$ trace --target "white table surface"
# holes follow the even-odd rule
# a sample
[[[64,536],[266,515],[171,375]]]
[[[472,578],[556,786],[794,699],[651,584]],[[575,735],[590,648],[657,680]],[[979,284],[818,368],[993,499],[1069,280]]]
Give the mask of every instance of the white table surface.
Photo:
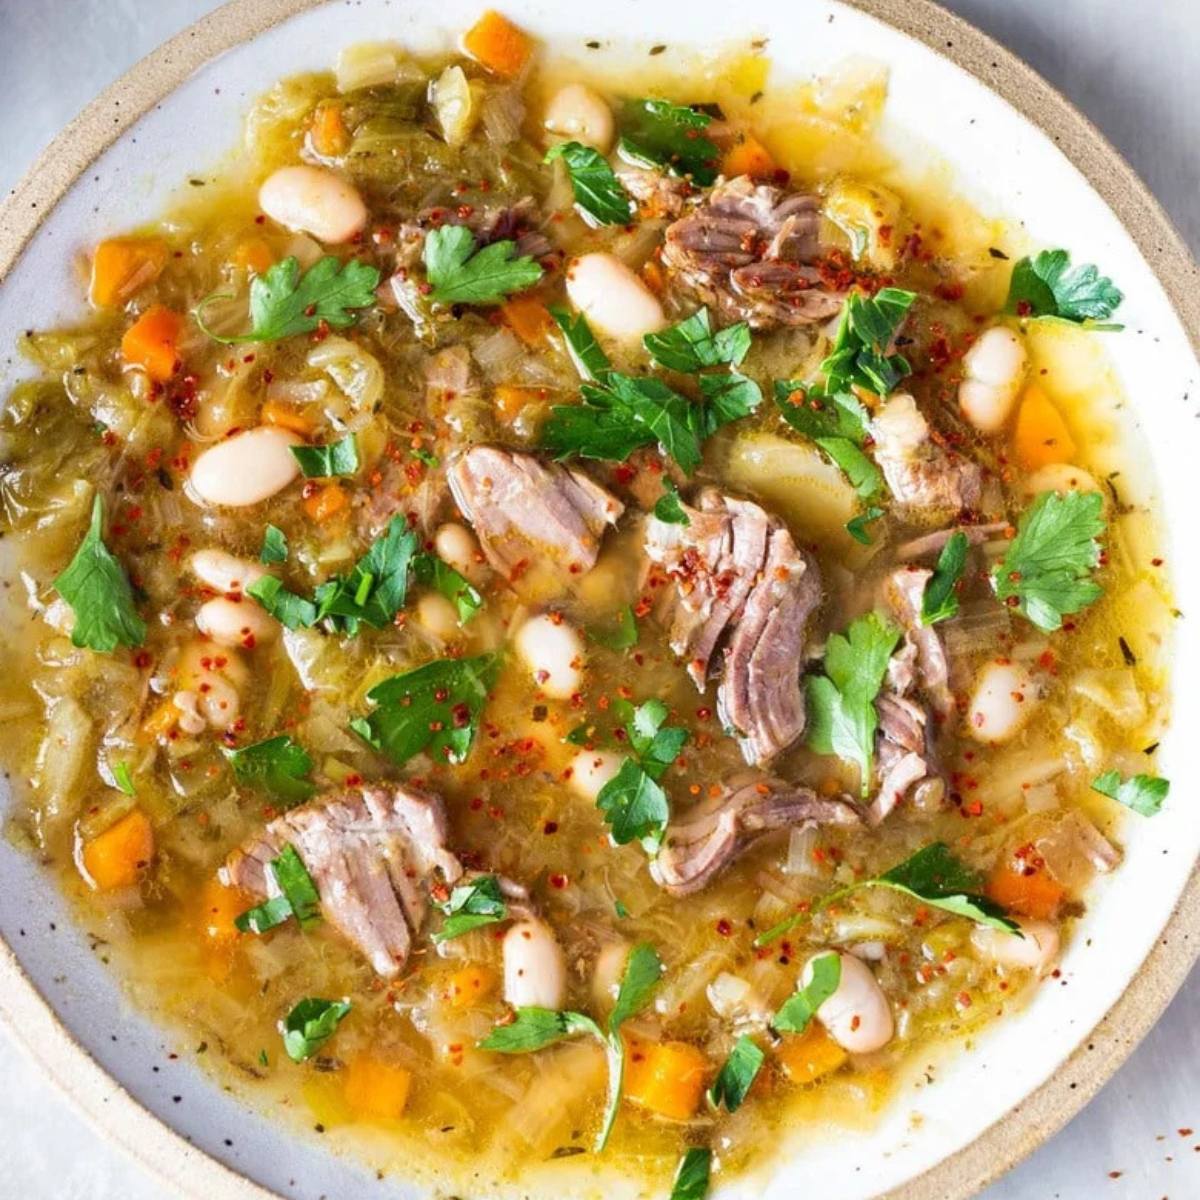
[[[1016,51],[1090,115],[1160,197],[1194,252],[1200,251],[1200,9],[1197,0],[1144,0],[1133,7],[1124,0],[950,0],[950,6]],[[1096,1099],[1069,1126],[980,1198],[990,1200],[1192,1200],[1200,1195],[1200,973],[1196,971],[1151,1035]],[[100,90],[159,43],[217,5],[211,0],[0,0],[0,112],[9,113],[0,144],[0,190],[10,187],[57,130]],[[33,1067],[0,1031],[0,1128],[4,1130],[0,1198],[36,1200],[162,1200],[165,1188],[107,1143]]]

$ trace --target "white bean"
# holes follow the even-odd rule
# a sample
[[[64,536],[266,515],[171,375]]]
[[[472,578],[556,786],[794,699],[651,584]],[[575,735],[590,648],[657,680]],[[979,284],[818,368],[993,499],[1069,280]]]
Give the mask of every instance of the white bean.
[[[630,946],[626,941],[612,941],[604,944],[597,955],[592,977],[592,995],[597,1007],[603,1011],[608,1011],[614,1004],[629,956]]]
[[[240,507],[257,504],[282,490],[299,475],[300,468],[290,449],[302,440],[295,433],[272,426],[261,426],[235,435],[208,448],[194,462],[188,482],[189,493],[201,504]]]
[[[190,559],[191,569],[200,581],[218,593],[238,595],[242,593],[251,585],[267,573],[261,565],[242,559],[216,547],[195,552]]]
[[[546,613],[527,620],[516,633],[514,643],[517,651],[532,671],[535,683],[546,696],[555,699],[566,699],[579,691],[582,682],[585,657],[585,646],[579,632],[560,615]]]
[[[439,557],[473,584],[479,586],[487,580],[490,571],[482,556],[478,542],[473,533],[463,524],[456,522],[446,522],[438,528],[434,537],[434,549]]]
[[[985,664],[978,672],[967,715],[968,731],[978,741],[988,743],[1003,742],[1015,736],[1027,722],[1039,699],[1038,690],[1027,669],[1019,663],[1003,660],[994,660]]]
[[[616,256],[608,253],[591,253],[574,260],[568,266],[566,289],[572,302],[587,318],[594,328],[615,338],[634,339],[664,327],[665,319],[660,302],[638,276]]]
[[[1032,496],[1048,491],[1054,491],[1060,494],[1072,491],[1101,493],[1107,507],[1108,497],[1098,480],[1086,470],[1069,464],[1055,463],[1041,467],[1024,479],[1022,487],[1027,495]]]
[[[589,87],[577,82],[563,87],[549,100],[544,119],[544,127],[551,132],[592,147],[604,155],[611,149],[614,133],[614,121],[610,107],[604,99]]]
[[[428,592],[421,596],[416,606],[416,619],[431,635],[442,641],[450,641],[456,639],[460,633],[457,611],[451,601],[439,593]]]
[[[889,1002],[870,969],[854,955],[839,953],[841,972],[837,989],[817,1010],[817,1017],[833,1039],[850,1053],[869,1053],[879,1049],[892,1039],[894,1031],[894,1021]],[[801,986],[811,981],[814,961],[823,955],[814,955],[806,964],[801,976]]]
[[[958,393],[960,407],[967,418],[981,432],[994,433],[1002,429],[1010,417],[1023,377],[1027,359],[1022,339],[1008,327],[997,325],[986,330],[970,348],[963,359],[965,376]]]
[[[256,643],[274,637],[279,626],[261,607],[251,600],[233,600],[224,595],[210,600],[201,606],[195,617],[197,629],[219,645],[229,647],[238,646],[248,649],[253,648]]]
[[[175,706],[183,712],[190,711],[180,700],[184,693],[191,693],[196,699],[190,710],[204,719],[211,728],[223,731],[235,724],[240,712],[240,694],[248,679],[248,669],[234,650],[218,647],[211,641],[196,641],[186,647],[179,659],[176,673],[180,688],[175,698]]]
[[[1060,939],[1057,927],[1047,921],[1019,918],[1017,922],[1024,936],[1018,937],[999,929],[987,926],[977,925],[971,935],[971,941],[976,950],[996,964],[1007,967],[1032,970],[1041,976],[1048,972],[1058,956]]]
[[[506,1001],[514,1007],[538,1006],[556,1010],[561,1008],[565,997],[566,973],[564,957],[553,932],[542,921],[534,919],[513,924],[503,939],[504,993]]]
[[[355,186],[330,170],[306,165],[281,167],[271,174],[259,188],[259,206],[268,217],[290,229],[308,233],[325,243],[336,244],[348,241],[363,229],[367,220],[367,209]]]
[[[614,752],[598,750],[590,751],[582,750],[573,757],[568,768],[570,772],[569,783],[573,790],[582,798],[594,803],[605,784],[615,777],[625,761],[625,757]]]

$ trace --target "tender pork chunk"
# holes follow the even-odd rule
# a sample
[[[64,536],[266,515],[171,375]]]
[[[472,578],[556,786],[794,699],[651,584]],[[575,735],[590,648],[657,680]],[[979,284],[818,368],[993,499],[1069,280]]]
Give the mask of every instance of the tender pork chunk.
[[[580,471],[554,463],[543,463],[534,456],[486,446],[475,446],[460,455],[450,466],[448,475],[451,491],[464,517],[472,524],[490,564],[509,579],[519,574],[534,557],[543,562],[548,555],[562,574],[578,574],[594,566],[605,529],[616,522],[624,510],[622,503]]]
[[[696,190],[689,180],[664,172],[627,165],[620,165],[615,172],[630,196],[639,203],[640,214],[645,218],[666,217],[675,218],[682,212],[685,202]]]
[[[736,731],[744,757],[752,765],[764,764],[794,742],[805,729],[805,709],[800,683],[805,627],[822,596],[819,571],[814,559],[796,546],[785,525],[755,504],[707,489],[700,494],[696,509],[686,508],[689,525],[668,524],[652,518],[647,525],[646,555],[677,584],[662,614],[668,625],[671,647],[683,659],[697,688],[703,691],[717,644],[725,643],[718,703],[721,720]]]
[[[921,619],[922,603],[926,586],[933,573],[925,568],[902,567],[885,576],[882,594],[904,630],[906,645],[912,645],[915,656],[916,683],[920,691],[933,708],[939,719],[945,719],[951,712],[954,704],[949,685],[949,662],[937,627],[923,625]]]
[[[1006,521],[1000,521],[978,525],[964,525],[948,528],[924,535],[899,545],[894,552],[897,561],[912,562],[936,558],[956,532],[963,532],[971,546],[979,546],[991,540],[1001,538],[1011,527]]]
[[[650,866],[656,882],[672,895],[683,896],[701,890],[760,837],[773,831],[814,824],[851,825],[861,822],[859,812],[849,800],[821,798],[810,790],[758,773],[743,773],[729,780],[721,794],[702,802],[668,826],[664,846]]]
[[[935,441],[929,424],[910,395],[898,392],[888,400],[871,423],[875,458],[895,499],[899,514],[906,520],[929,525],[942,524],[964,512],[977,511],[983,496],[982,470],[978,465],[941,446]]]
[[[815,263],[821,256],[819,200],[814,196],[784,193],[781,189],[740,176],[716,186],[702,204],[667,228],[662,261],[674,283],[716,310],[727,321],[746,320],[755,328],[804,325],[826,320],[839,311],[846,293],[829,289]]]
[[[430,888],[438,883],[453,884],[463,874],[459,861],[447,848],[447,818],[440,798],[398,785],[388,788],[371,788],[324,797],[283,814],[231,855],[221,873],[222,881],[263,899],[280,891],[267,865],[289,844],[294,847],[317,887],[324,918],[364,954],[380,977],[395,976],[402,968],[428,913]]]

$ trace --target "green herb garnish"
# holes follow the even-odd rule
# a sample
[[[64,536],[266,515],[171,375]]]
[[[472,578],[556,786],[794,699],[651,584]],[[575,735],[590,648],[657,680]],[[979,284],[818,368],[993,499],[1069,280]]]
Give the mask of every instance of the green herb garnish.
[[[765,1053],[749,1036],[743,1035],[738,1040],[707,1093],[709,1102],[715,1110],[724,1105],[728,1112],[733,1113],[740,1107],[765,1061]]]
[[[626,605],[619,613],[614,624],[607,626],[591,626],[586,629],[588,637],[598,644],[615,651],[624,651],[638,644],[639,632],[636,619],[632,607]]]
[[[634,164],[651,168],[665,167],[673,174],[690,177],[700,186],[709,186],[716,179],[719,148],[702,133],[712,123],[709,115],[692,108],[672,104],[662,99],[644,98],[627,101],[620,115],[621,136],[617,147],[621,157]]]
[[[1071,269],[1069,251],[1058,249],[1040,252],[1035,258],[1025,257],[1014,264],[1005,311],[1024,317],[1050,317],[1096,329],[1119,330],[1123,326],[1107,322],[1124,298],[1111,279],[1100,275],[1096,265],[1085,263]]]
[[[870,500],[882,490],[883,478],[880,471],[863,450],[869,436],[869,418],[863,405],[847,391],[828,394],[821,389],[793,381],[778,380],[775,384],[775,401],[785,421],[816,444],[843,472],[861,498]]]
[[[500,889],[499,881],[495,875],[482,875],[466,883],[455,887],[446,901],[437,905],[447,918],[440,930],[431,937],[438,944],[458,937],[475,929],[500,922],[508,918],[508,908]]]
[[[882,289],[870,299],[855,291],[847,297],[830,355],[820,364],[820,371],[825,377],[824,390],[829,393],[843,392],[859,387],[883,397],[889,395],[903,378],[911,373],[911,366],[902,354],[886,352],[917,295],[911,292],[891,287]]]
[[[255,600],[266,611],[288,629],[293,630],[310,627],[317,621],[318,607],[311,601],[292,592],[275,576],[264,575],[245,588],[245,594]]]
[[[421,553],[412,560],[413,573],[418,582],[425,586],[432,587],[455,605],[459,623],[464,625],[483,607],[484,601],[480,593],[464,576],[435,555],[428,553]]]
[[[542,277],[542,268],[529,256],[514,257],[516,243],[510,240],[497,241],[478,249],[471,230],[462,225],[445,225],[429,231],[424,242],[423,257],[428,280],[432,287],[430,298],[435,302],[448,305],[457,303],[487,305],[501,303],[507,295],[529,287]]]
[[[264,532],[263,544],[259,556],[260,563],[271,565],[283,563],[287,561],[289,553],[289,548],[286,536],[281,529],[272,524],[268,524]]]
[[[313,594],[316,605],[316,621],[327,620],[336,631],[356,635],[360,621],[378,629],[389,627],[406,601],[409,571],[419,546],[419,538],[408,526],[403,514],[391,517],[386,530],[370,547],[347,576],[334,578],[319,585]]]
[[[338,1025],[352,1009],[349,1001],[333,1001],[312,997],[301,1000],[293,1007],[284,1021],[282,1030],[285,1049],[291,1059],[298,1063],[307,1060],[335,1033]]]
[[[1091,783],[1092,789],[1118,802],[1143,816],[1153,816],[1159,812],[1169,792],[1169,781],[1164,778],[1138,774],[1126,779],[1122,778],[1119,771],[1114,769],[1103,773]]]
[[[662,331],[647,334],[642,338],[645,346],[659,366],[684,373],[697,373],[706,368],[724,365],[736,366],[741,364],[751,346],[751,332],[748,324],[744,321],[713,332],[707,308],[702,307],[682,321]]]
[[[318,890],[297,851],[290,844],[266,866],[281,892],[235,918],[235,925],[241,932],[261,934],[295,916],[302,928],[308,928],[318,920],[320,915],[320,898]]]
[[[327,478],[355,475],[360,465],[356,436],[351,434],[336,443],[316,446],[296,445],[289,448],[306,478]]]
[[[821,1006],[834,995],[841,981],[841,959],[837,953],[830,951],[814,957],[811,961],[811,976],[808,982],[799,987],[780,1009],[770,1024],[779,1032],[804,1033]]]
[[[941,550],[934,572],[926,583],[922,600],[921,623],[927,626],[955,616],[959,610],[959,601],[955,590],[965,568],[969,547],[967,535],[960,530],[953,533]]]
[[[543,161],[548,163],[558,159],[562,160],[568,172],[577,206],[593,225],[624,225],[631,221],[633,210],[631,200],[606,158],[593,148],[573,140],[550,147]]]
[[[868,507],[847,522],[845,527],[850,536],[863,545],[871,545],[871,536],[867,526],[882,518],[885,514],[885,510],[879,506],[873,505]]]
[[[664,493],[657,501],[654,506],[653,512],[656,519],[668,524],[690,525],[690,520],[680,500],[678,490],[674,483],[668,478],[663,478]]]
[[[563,334],[567,350],[578,372],[586,381],[600,382],[611,369],[611,363],[592,332],[583,314],[572,315],[570,311],[560,306],[551,306],[548,310]]]
[[[691,1147],[683,1155],[676,1171],[669,1200],[704,1200],[710,1188],[712,1151],[705,1147]]]
[[[118,761],[112,767],[112,772],[116,788],[131,797],[136,795],[136,789],[132,779],[131,771],[128,763],[124,761]]]
[[[280,735],[236,750],[221,748],[239,783],[262,787],[279,799],[292,805],[304,802],[316,792],[316,786],[307,778],[314,764],[306,750],[286,735]]]

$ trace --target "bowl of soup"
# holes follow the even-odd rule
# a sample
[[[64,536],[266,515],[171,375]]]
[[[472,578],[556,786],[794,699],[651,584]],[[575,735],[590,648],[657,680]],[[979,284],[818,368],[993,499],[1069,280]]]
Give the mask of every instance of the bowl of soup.
[[[1149,1026],[1191,963],[1198,832],[1179,782],[1197,652],[1185,620],[1200,583],[1181,547],[1195,444],[1194,266],[1136,180],[1077,114],[979,34],[923,4],[761,6],[748,25],[717,4],[610,5],[584,18],[549,5],[317,5],[246,0],[177,38],[87,111],[5,204],[1,241],[0,336],[6,346],[0,443],[5,833],[0,852],[3,1011],[14,1032],[114,1138],[193,1195],[786,1196],[814,1182],[838,1197],[967,1195],[1066,1121]]]

